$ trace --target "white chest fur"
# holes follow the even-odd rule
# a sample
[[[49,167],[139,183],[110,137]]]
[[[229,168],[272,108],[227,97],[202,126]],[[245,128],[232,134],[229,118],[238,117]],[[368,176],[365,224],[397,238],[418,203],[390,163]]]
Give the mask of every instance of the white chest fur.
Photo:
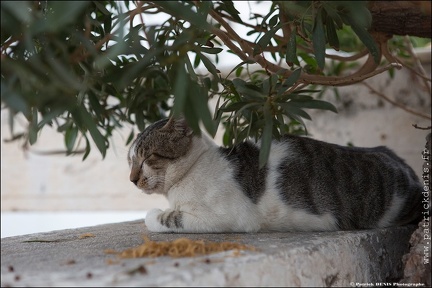
[[[318,216],[299,209],[294,209],[282,201],[275,184],[278,174],[277,168],[281,159],[285,159],[288,152],[286,146],[274,145],[269,160],[265,191],[256,205],[246,196],[238,182],[234,178],[234,171],[228,160],[221,156],[217,148],[210,140],[205,137],[194,139],[193,148],[195,155],[174,163],[167,170],[166,182],[171,183],[167,189],[166,194],[172,210],[182,211],[183,232],[252,232],[263,230],[287,231],[292,230],[335,230],[336,222],[332,215],[324,215]],[[162,211],[153,211],[150,215],[156,215]],[[159,226],[160,231],[170,231]]]

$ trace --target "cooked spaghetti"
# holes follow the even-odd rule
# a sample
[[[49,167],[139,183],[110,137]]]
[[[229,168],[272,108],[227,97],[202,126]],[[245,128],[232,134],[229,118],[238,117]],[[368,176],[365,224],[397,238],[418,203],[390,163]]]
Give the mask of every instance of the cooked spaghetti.
[[[117,255],[122,258],[156,257],[164,256],[179,257],[190,257],[232,250],[255,250],[255,247],[233,242],[216,242],[200,240],[193,240],[186,238],[181,238],[171,241],[152,241],[146,237],[144,237],[144,242],[142,245],[124,250]]]

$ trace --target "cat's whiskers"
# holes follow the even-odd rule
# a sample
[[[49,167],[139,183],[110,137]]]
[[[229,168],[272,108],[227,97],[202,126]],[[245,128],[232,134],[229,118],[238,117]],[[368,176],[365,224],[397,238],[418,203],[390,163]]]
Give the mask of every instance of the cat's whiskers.
[[[163,175],[159,175],[155,174],[157,175],[152,175],[147,177],[146,180],[148,186],[149,184],[150,188],[151,189],[152,189],[156,188],[161,185],[165,182],[165,176]]]

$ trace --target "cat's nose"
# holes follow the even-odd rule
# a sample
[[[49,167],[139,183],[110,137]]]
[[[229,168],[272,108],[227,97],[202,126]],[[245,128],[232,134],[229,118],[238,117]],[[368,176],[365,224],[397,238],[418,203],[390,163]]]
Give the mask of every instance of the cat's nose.
[[[136,185],[140,178],[139,171],[139,170],[132,168],[131,172],[129,176],[130,181]]]

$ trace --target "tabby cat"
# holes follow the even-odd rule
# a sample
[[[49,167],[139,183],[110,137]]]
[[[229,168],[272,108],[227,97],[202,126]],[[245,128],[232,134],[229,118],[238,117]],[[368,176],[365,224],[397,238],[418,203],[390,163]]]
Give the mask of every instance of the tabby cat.
[[[400,158],[386,147],[365,148],[347,147],[327,143],[304,137],[288,135],[272,143],[270,155],[266,167],[259,169],[259,146],[248,141],[227,149],[217,146],[211,138],[203,134],[199,136],[195,135],[183,119],[171,120],[165,119],[152,124],[139,134],[131,146],[128,155],[130,170],[130,181],[147,194],[159,193],[166,196],[171,207],[166,210],[154,209],[148,212],[145,222],[150,231],[161,232],[186,232],[197,233],[220,232],[291,231],[323,231],[379,228],[419,222],[421,212],[421,188],[419,180],[412,169]]]

